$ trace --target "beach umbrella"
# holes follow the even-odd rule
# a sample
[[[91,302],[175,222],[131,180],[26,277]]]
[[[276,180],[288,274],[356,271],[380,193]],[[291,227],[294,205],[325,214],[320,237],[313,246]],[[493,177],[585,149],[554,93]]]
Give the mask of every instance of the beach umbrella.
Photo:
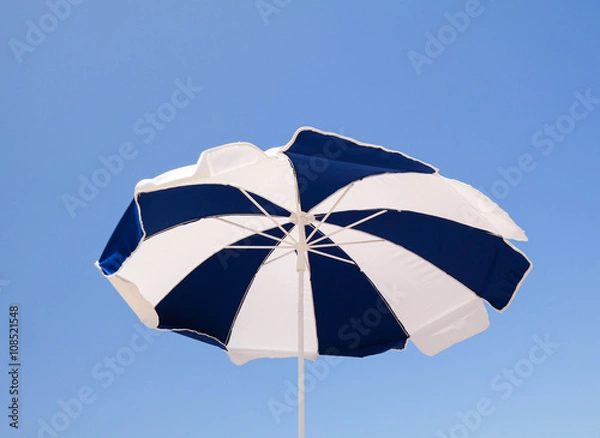
[[[298,357],[299,415],[299,436],[304,437],[304,358],[315,360],[320,355],[364,357],[393,349],[402,350],[409,339],[425,354],[435,354],[488,328],[487,301],[497,312],[506,309],[532,266],[528,259],[507,240],[527,240],[524,233],[501,208],[471,186],[441,176],[435,167],[392,150],[310,128],[301,128],[286,146],[263,151],[250,143],[233,143],[204,151],[195,165],[179,168],[138,183],[132,200],[109,240],[96,265],[147,327],[173,331],[222,348],[237,365],[256,358]]]

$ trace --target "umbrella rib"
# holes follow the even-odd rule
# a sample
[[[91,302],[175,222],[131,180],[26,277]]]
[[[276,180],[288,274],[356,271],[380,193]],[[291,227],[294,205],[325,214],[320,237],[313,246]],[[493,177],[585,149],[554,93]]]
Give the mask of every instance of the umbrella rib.
[[[282,242],[283,238],[280,239],[271,235],[259,231],[251,228],[220,217],[215,217],[215,219],[219,220],[246,230],[251,231],[261,236],[274,240],[278,242]]]
[[[308,251],[322,256],[330,258],[347,263],[355,265],[354,264],[356,263],[354,261],[346,259],[329,254],[319,251],[312,249],[309,246]]]
[[[295,243],[297,243],[296,239],[277,222],[259,203],[243,188],[238,188],[257,208],[277,226],[284,234],[282,240],[288,237]]]
[[[296,249],[292,249],[274,258],[267,261],[268,262],[263,263],[263,266],[276,261],[296,251]]]
[[[293,246],[285,246],[277,245],[273,246],[263,245],[232,245],[223,247],[225,249],[277,249],[281,248],[285,249],[292,248],[296,248]]]
[[[382,210],[380,211],[360,220],[353,223],[337,230],[333,232],[328,235],[324,235],[321,237],[311,242],[308,243],[311,244],[311,245],[330,237],[336,234],[345,230],[350,229],[358,225],[376,217],[387,212],[389,210]]]
[[[310,248],[321,248],[332,247],[336,247],[344,245],[349,245],[366,243],[370,243],[385,242],[385,239],[375,239],[371,240],[359,241],[344,242],[327,244],[311,245],[310,244]]]
[[[306,239],[307,243],[310,240],[319,229],[323,223],[325,223],[328,218],[335,209],[337,206],[346,195],[349,191],[354,185],[353,181],[346,189],[343,193],[333,205],[330,209],[322,219],[317,225]]]

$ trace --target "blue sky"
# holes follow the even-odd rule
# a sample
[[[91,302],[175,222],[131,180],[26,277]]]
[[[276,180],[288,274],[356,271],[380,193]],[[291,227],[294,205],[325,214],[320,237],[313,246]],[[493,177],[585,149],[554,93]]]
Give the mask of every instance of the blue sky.
[[[0,5],[0,91],[3,158],[0,162],[0,330],[5,331],[0,384],[0,437],[293,437],[296,433],[296,413],[286,383],[296,380],[296,360],[258,360],[237,368],[219,349],[173,334],[147,335],[120,296],[93,266],[131,197],[135,182],[196,161],[203,149],[234,141],[249,141],[264,149],[287,143],[298,127],[308,125],[404,152],[438,167],[442,175],[462,180],[488,193],[527,233],[530,241],[518,244],[535,266],[510,308],[503,315],[491,314],[490,329],[431,358],[413,348],[368,358],[323,362],[311,373],[315,383],[307,396],[307,436],[440,437],[600,437],[597,318],[600,263],[598,252],[600,97],[600,7],[594,1],[466,2],[332,2],[280,0],[219,2],[93,1],[7,2]],[[8,306],[19,305],[20,345],[19,429],[9,427]],[[176,112],[163,113],[166,123],[151,116],[181,88]],[[103,187],[83,188],[95,179]]]

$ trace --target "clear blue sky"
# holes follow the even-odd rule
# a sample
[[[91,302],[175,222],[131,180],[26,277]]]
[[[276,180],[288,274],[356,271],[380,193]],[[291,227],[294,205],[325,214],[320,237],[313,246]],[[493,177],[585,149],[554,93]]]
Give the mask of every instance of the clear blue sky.
[[[0,352],[0,437],[53,437],[49,432],[39,433],[43,421],[62,438],[181,437],[295,437],[296,407],[274,419],[268,400],[285,403],[286,381],[296,382],[296,360],[258,360],[238,368],[218,349],[168,332],[148,341],[136,334],[137,317],[93,265],[131,198],[136,181],[194,162],[204,149],[234,141],[249,141],[264,149],[285,144],[299,126],[309,125],[399,150],[439,167],[441,174],[485,190],[527,232],[530,242],[519,243],[535,266],[508,311],[491,315],[490,329],[430,359],[409,344],[408,350],[331,364],[307,397],[307,437],[600,437],[598,353],[600,258],[598,254],[600,99],[600,7],[595,1],[464,2],[339,2],[265,0],[261,15],[254,1],[133,1],[75,2],[51,7],[41,1],[3,2],[0,6],[0,89],[2,158],[0,162]],[[9,428],[8,306],[20,306],[20,429]],[[162,122],[151,115],[183,86],[188,94],[176,93],[178,109],[163,105]],[[121,152],[127,157],[121,167],[113,158],[113,176],[101,160]],[[553,346],[534,350],[533,363],[530,351],[547,333]],[[82,189],[82,179],[93,179],[105,187]],[[111,369],[104,359],[117,356],[117,368]],[[78,410],[78,395],[89,403]],[[467,414],[479,406],[486,415]],[[450,19],[462,32],[447,27]]]

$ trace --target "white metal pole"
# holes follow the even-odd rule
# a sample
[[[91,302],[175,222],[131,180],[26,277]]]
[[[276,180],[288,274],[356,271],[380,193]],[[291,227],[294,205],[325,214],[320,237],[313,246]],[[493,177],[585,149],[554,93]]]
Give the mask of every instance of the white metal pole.
[[[299,238],[297,254],[298,290],[298,383],[298,434],[299,438],[305,438],[305,399],[304,376],[304,275],[306,268],[305,260],[307,255],[306,246],[305,223],[305,218],[299,214],[297,224],[299,231]]]

